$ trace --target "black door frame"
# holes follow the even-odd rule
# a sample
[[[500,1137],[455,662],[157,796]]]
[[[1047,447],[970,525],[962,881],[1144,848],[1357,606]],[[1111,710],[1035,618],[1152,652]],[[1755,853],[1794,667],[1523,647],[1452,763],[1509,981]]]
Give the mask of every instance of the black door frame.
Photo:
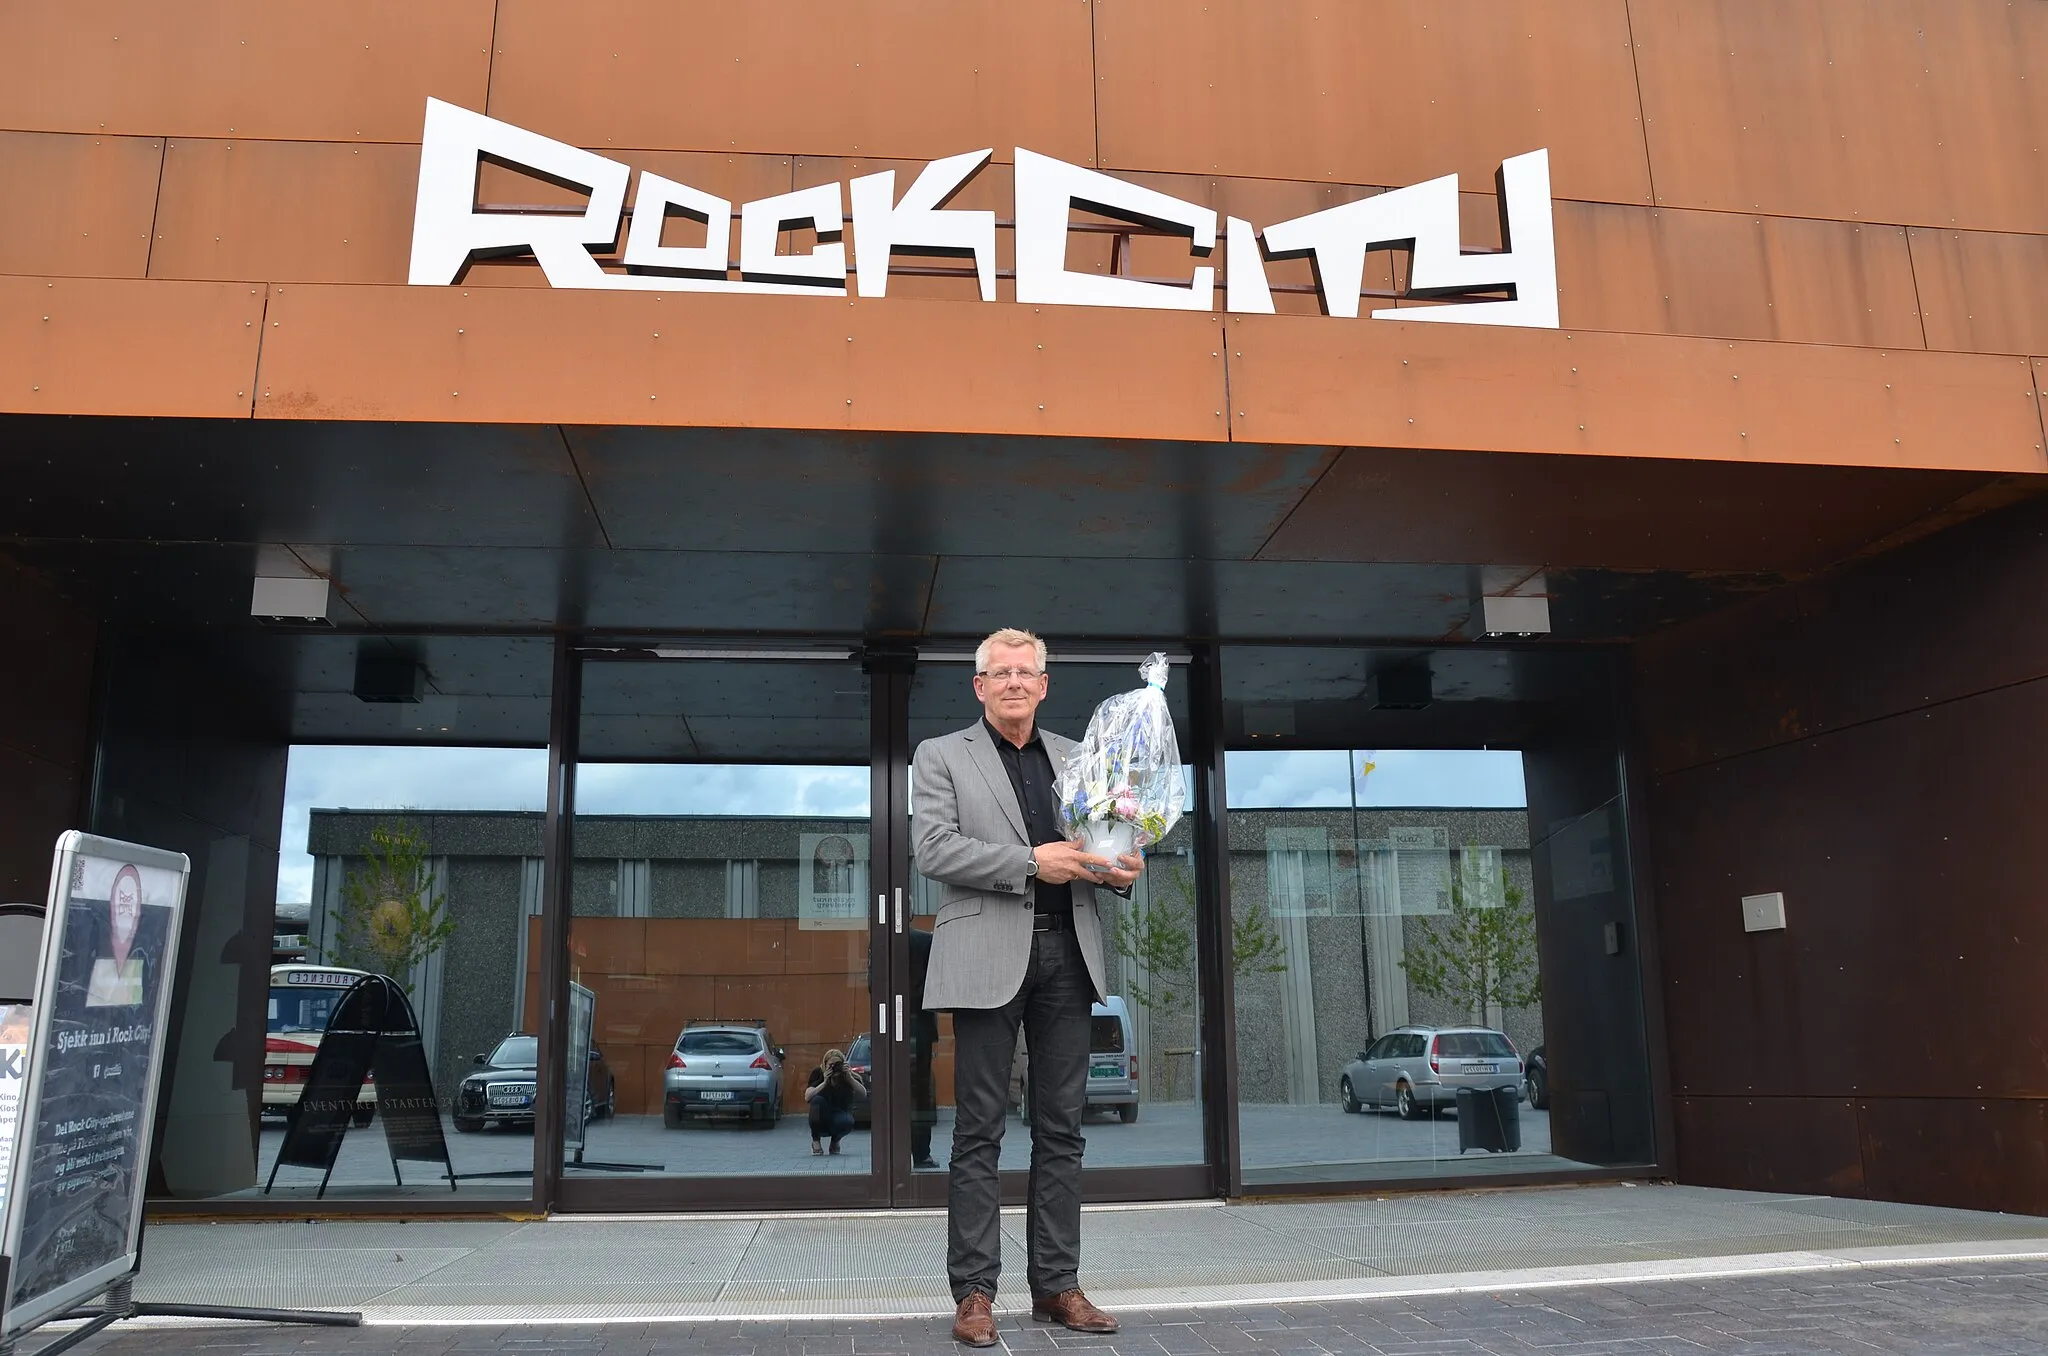
[[[578,1213],[678,1213],[698,1211],[877,1208],[890,1204],[883,1154],[894,1150],[894,1129],[875,1117],[869,1173],[858,1175],[778,1175],[682,1176],[654,1173],[588,1177],[565,1173],[562,1161],[569,971],[567,960],[573,909],[575,767],[579,761],[583,666],[593,663],[686,663],[725,659],[858,663],[869,674],[870,766],[870,885],[875,883],[874,861],[886,832],[875,820],[874,806],[886,805],[891,767],[884,755],[885,720],[879,719],[882,699],[892,700],[888,676],[863,663],[857,646],[846,645],[809,651],[797,645],[735,651],[711,649],[656,653],[651,642],[622,646],[596,641],[563,640],[558,649],[554,741],[551,751],[543,914],[541,1081],[537,1093],[543,1099],[535,1135],[537,1202],[545,1210]],[[870,1001],[885,993],[894,962],[886,959],[878,971],[875,957],[890,955],[880,893],[876,914],[869,917]]]
[[[535,1205],[544,1210],[583,1213],[943,1207],[947,1175],[913,1172],[910,1165],[910,1052],[901,1032],[908,996],[907,897],[910,891],[908,825],[910,691],[917,650],[900,642],[872,642],[855,653],[869,683],[870,753],[870,884],[877,902],[870,929],[871,999],[876,1005],[876,1079],[870,1173],[845,1177],[777,1176],[682,1177],[651,1174],[585,1178],[564,1172],[562,1154],[574,849],[572,829],[585,663],[691,661],[587,638],[558,641],[550,753],[543,890],[539,1098],[535,1138]],[[1227,874],[1213,858],[1218,836],[1207,807],[1222,805],[1221,702],[1213,646],[1194,646],[1188,667],[1193,725],[1189,753],[1195,769],[1198,945],[1205,1162],[1152,1167],[1090,1168],[1083,1174],[1087,1196],[1095,1201],[1151,1201],[1210,1198],[1231,1194],[1236,1174],[1234,1071],[1229,1063],[1228,972],[1217,943],[1228,939]],[[1023,1171],[1003,1174],[1005,1203],[1022,1203],[1027,1179]]]

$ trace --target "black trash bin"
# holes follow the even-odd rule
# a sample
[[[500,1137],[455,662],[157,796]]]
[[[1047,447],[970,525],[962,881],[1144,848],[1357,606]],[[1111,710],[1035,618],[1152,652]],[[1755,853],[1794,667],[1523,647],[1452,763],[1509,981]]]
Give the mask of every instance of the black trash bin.
[[[1491,1152],[1513,1152],[1521,1149],[1521,1133],[1519,1121],[1519,1089],[1512,1086],[1489,1090],[1459,1088],[1455,1094],[1461,1154],[1475,1148]]]

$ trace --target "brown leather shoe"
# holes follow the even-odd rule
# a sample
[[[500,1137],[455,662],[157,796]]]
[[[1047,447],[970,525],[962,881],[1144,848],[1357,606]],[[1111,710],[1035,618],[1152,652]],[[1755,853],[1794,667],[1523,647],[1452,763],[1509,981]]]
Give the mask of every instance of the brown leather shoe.
[[[997,1337],[991,1299],[987,1294],[977,1290],[971,1292],[959,1302],[952,1330],[954,1340],[973,1347],[988,1347],[997,1344]]]
[[[1035,1297],[1032,1306],[1032,1317],[1039,1322],[1059,1323],[1073,1331],[1101,1334],[1118,1332],[1120,1325],[1117,1319],[1096,1307],[1078,1287],[1050,1297]]]

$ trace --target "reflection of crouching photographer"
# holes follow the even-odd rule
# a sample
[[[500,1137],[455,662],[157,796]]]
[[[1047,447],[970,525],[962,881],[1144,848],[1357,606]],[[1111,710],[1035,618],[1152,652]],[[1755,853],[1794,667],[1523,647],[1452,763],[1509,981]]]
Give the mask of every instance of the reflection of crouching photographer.
[[[865,1085],[847,1066],[843,1053],[837,1049],[828,1050],[821,1065],[812,1070],[804,1095],[809,1105],[809,1121],[813,1154],[822,1153],[821,1138],[829,1137],[831,1154],[840,1154],[842,1138],[854,1127],[853,1106],[858,1097],[867,1091]]]

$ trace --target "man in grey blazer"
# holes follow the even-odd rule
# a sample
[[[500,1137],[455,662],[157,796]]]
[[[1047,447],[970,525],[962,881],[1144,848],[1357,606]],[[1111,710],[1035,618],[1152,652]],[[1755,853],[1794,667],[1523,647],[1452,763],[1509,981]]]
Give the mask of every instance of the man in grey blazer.
[[[1118,1322],[1088,1301],[1078,1284],[1081,1182],[1091,1003],[1106,996],[1097,884],[1126,892],[1144,866],[1140,855],[1112,860],[1083,852],[1058,832],[1054,784],[1074,741],[1037,729],[1034,716],[1048,689],[1045,644],[1028,632],[1002,629],[977,647],[974,684],[985,717],[970,728],[921,743],[914,759],[913,806],[918,870],[945,887],[934,930],[924,992],[926,1008],[953,1011],[955,1042],[955,1108],[949,1188],[949,1282],[957,1307],[952,1335],[969,1346],[990,1346],[997,1341],[992,1309],[1000,1268],[998,1163],[1012,1061],[1021,1024],[1028,1051],[1027,1110],[1033,1133],[1026,1231],[1033,1318],[1089,1333],[1115,1332]]]

